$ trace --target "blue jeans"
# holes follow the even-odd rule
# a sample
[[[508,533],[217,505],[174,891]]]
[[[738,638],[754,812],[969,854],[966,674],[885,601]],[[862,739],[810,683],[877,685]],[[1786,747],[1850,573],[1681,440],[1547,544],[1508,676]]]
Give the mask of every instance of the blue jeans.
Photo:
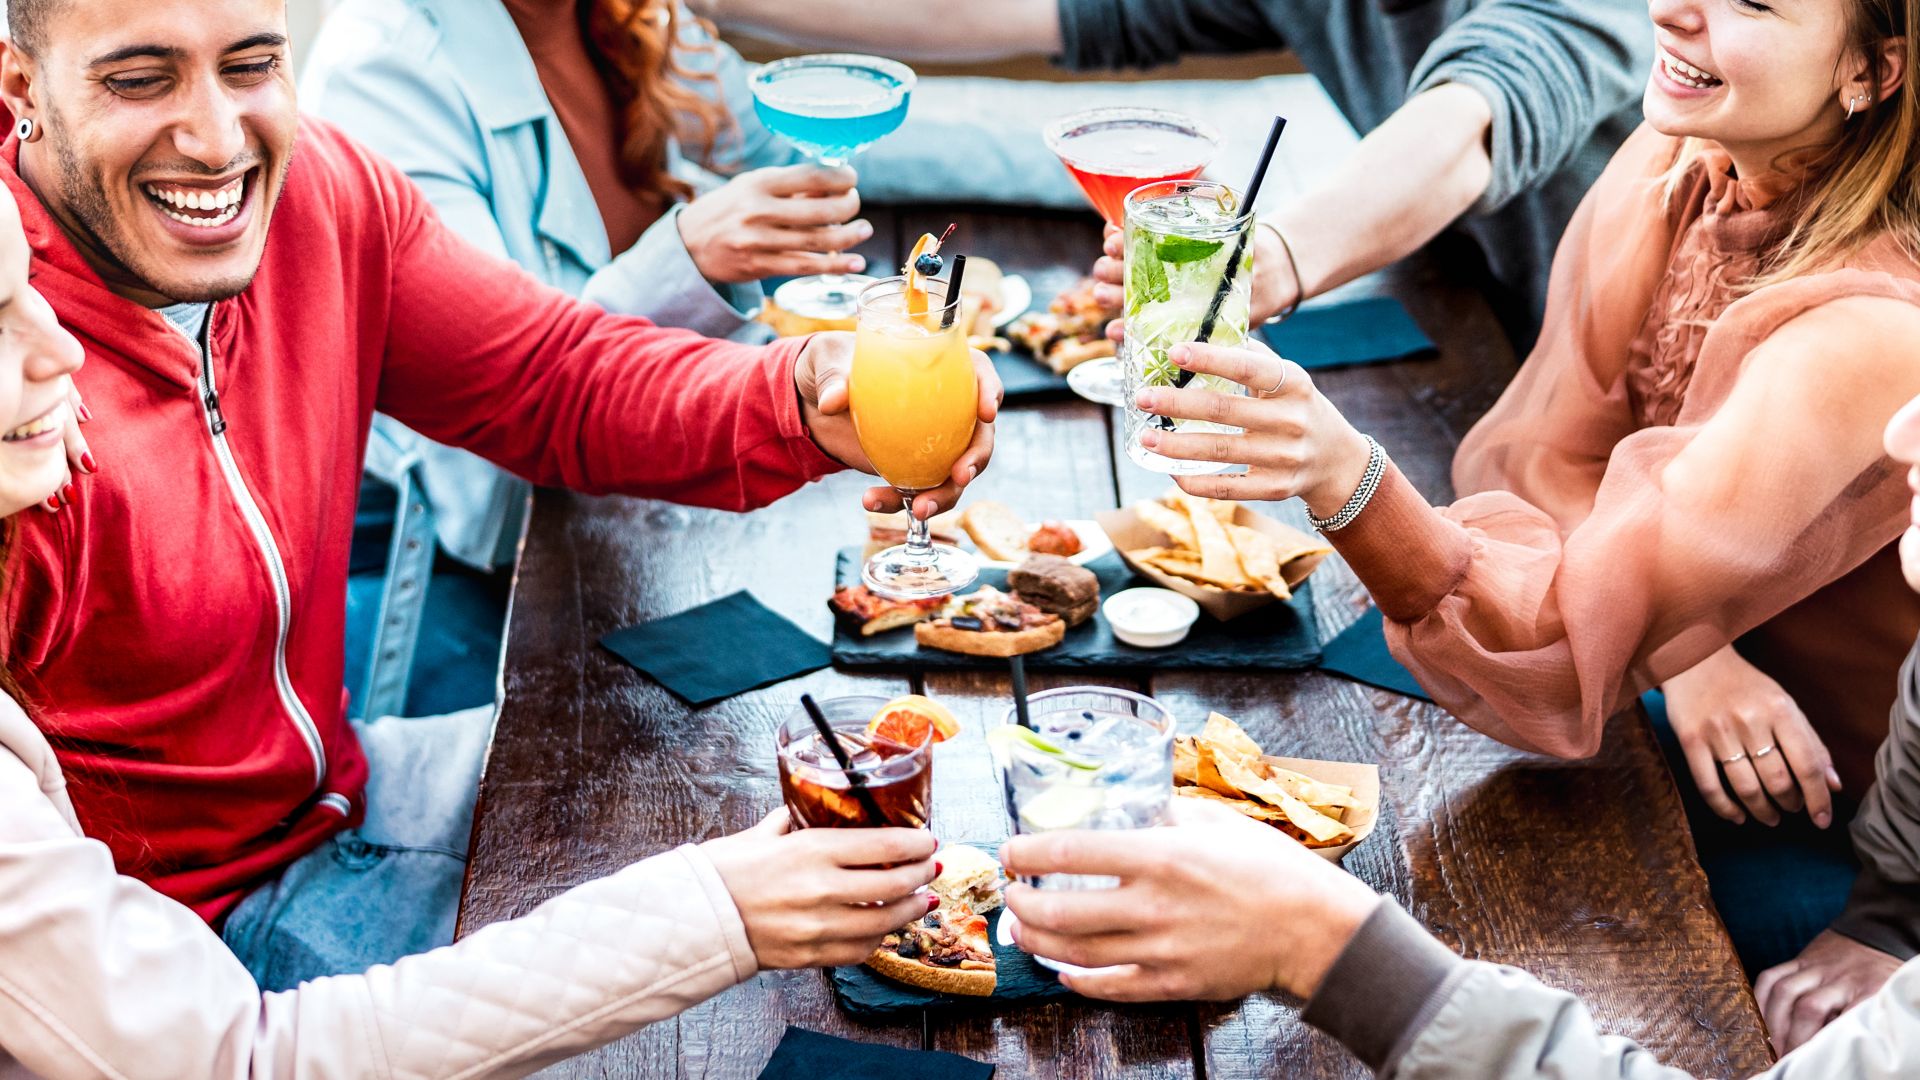
[[[1654,691],[1643,698],[1681,796],[1698,853],[1715,904],[1750,977],[1793,958],[1843,910],[1858,868],[1848,827],[1858,807],[1854,801],[1836,795],[1832,823],[1825,831],[1814,827],[1805,813],[1783,814],[1780,825],[1770,828],[1752,819],[1738,826],[1718,816],[1702,799],[1668,719],[1663,695]]]
[[[322,976],[352,973],[451,943],[465,867],[478,780],[491,731],[493,707],[488,705],[451,714],[419,719],[388,718],[354,725],[369,762],[366,818],[360,827],[342,832],[287,867],[281,876],[250,893],[227,919],[221,936],[265,991],[283,990]]]

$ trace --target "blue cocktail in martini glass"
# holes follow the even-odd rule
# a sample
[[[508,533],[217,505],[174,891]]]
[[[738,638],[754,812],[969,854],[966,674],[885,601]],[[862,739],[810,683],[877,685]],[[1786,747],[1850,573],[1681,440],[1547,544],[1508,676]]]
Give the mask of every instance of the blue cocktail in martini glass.
[[[760,67],[752,76],[751,87],[759,120],[821,165],[830,167],[846,164],[854,155],[899,127],[905,118],[916,75],[905,65],[878,57],[854,54],[817,54],[779,60]],[[826,274],[796,279],[781,286],[772,299],[781,309],[806,318],[825,320],[854,318],[860,289],[873,279],[860,275]]]

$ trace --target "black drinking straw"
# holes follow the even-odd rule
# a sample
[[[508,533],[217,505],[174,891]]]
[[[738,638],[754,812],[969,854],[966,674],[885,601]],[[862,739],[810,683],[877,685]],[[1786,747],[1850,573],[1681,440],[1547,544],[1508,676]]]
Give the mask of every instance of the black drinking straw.
[[[1029,713],[1027,681],[1023,656],[1018,653],[1009,658],[1013,693],[1015,701],[1016,718],[1020,725],[1030,730],[1033,728]]]
[[[843,771],[851,789],[876,826],[885,826],[887,821],[864,781],[855,771],[850,758],[820,707],[810,694],[803,694],[801,700],[802,705]]]
[[[941,329],[946,329],[952,326],[960,307],[960,290],[966,263],[966,256],[962,254],[954,256],[953,267],[948,280],[943,298],[948,304],[941,321]]]
[[[1241,233],[1202,323],[1196,341],[1205,342],[1210,339],[1224,302],[1232,288],[1245,253],[1245,248],[1254,230],[1251,226]],[[1284,117],[1275,116],[1265,146],[1245,191],[1242,206],[1246,212],[1251,213],[1267,170],[1287,121]],[[1175,387],[1184,387],[1193,377],[1192,371],[1183,369],[1176,374]]]

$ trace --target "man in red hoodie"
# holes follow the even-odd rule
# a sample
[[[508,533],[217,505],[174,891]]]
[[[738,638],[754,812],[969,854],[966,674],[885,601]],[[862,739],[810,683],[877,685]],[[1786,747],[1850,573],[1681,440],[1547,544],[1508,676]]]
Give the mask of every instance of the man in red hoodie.
[[[21,208],[36,285],[88,352],[78,385],[96,422],[88,428],[99,472],[20,531],[8,594],[8,658],[59,751],[86,832],[108,842],[119,865],[218,924],[247,896],[368,814],[368,758],[346,717],[342,674],[347,551],[369,421],[376,408],[437,440],[469,449],[538,483],[739,510],[761,505],[843,466],[866,467],[845,409],[851,335],[828,334],[751,349],[600,312],[466,246],[443,226],[410,180],[324,123],[297,116],[282,0],[8,0],[14,42],[0,58],[0,96],[18,123],[0,151],[0,176]],[[988,458],[999,385],[980,356],[979,435],[946,486],[917,500],[923,514],[952,503]],[[444,898],[416,905],[421,923],[451,918]]]

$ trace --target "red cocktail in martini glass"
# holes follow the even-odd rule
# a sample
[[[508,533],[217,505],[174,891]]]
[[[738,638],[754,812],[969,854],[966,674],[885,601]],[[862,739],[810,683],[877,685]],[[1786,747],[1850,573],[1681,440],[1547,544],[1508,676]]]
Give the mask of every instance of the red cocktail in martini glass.
[[[1109,107],[1073,113],[1048,126],[1044,138],[1106,223],[1117,228],[1123,224],[1125,196],[1139,187],[1161,181],[1193,179],[1210,163],[1220,143],[1219,134],[1210,125],[1179,113],[1151,108]],[[1070,386],[1083,397],[1112,406],[1124,405],[1119,363],[1111,358],[1081,364],[1069,374]]]

